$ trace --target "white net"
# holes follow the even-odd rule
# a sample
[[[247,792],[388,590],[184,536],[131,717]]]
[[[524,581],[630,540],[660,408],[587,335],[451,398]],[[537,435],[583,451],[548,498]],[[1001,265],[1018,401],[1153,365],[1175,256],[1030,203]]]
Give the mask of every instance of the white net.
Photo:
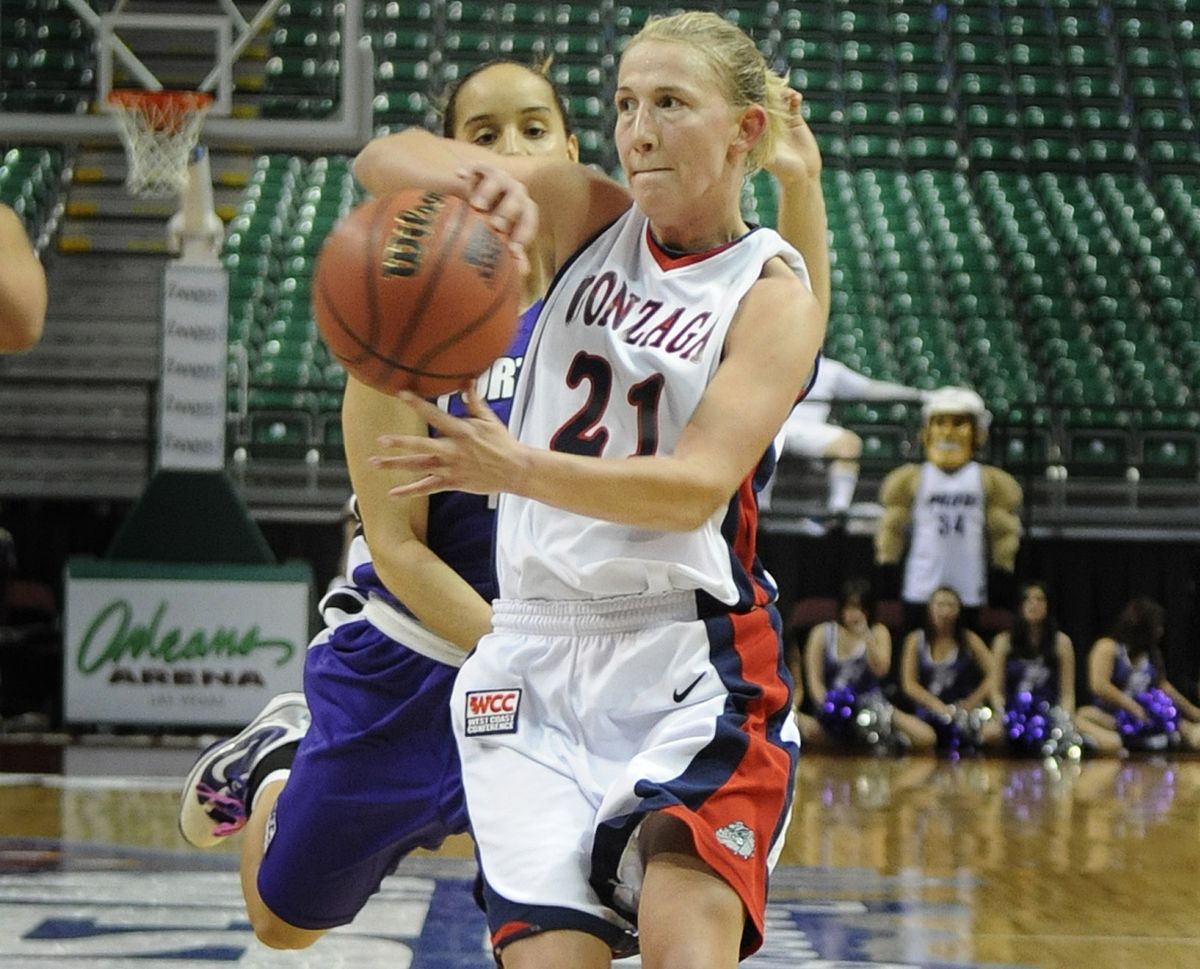
[[[126,186],[128,193],[141,197],[164,197],[176,195],[182,191],[187,182],[187,164],[191,149],[196,145],[205,116],[212,103],[212,97],[202,92],[126,90],[112,90],[109,96],[118,124],[128,163]]]

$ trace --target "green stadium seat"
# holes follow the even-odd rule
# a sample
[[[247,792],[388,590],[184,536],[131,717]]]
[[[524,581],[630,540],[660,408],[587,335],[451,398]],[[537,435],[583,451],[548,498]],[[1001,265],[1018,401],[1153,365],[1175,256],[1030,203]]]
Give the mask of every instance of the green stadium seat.
[[[841,45],[840,59],[843,65],[854,65],[868,68],[881,66],[885,64],[889,53],[889,46],[885,43],[859,40],[855,39],[847,41]]]
[[[1144,74],[1131,78],[1130,91],[1135,98],[1147,100],[1178,100],[1182,93],[1182,89],[1174,77],[1167,75],[1156,75]]]
[[[335,15],[335,4],[329,0],[286,0],[275,10],[275,19],[277,23],[293,20],[304,21],[331,21]]]
[[[549,47],[547,39],[539,33],[523,32],[514,32],[500,34],[495,41],[495,49],[503,57],[521,60],[544,55],[548,52]],[[594,43],[599,47],[599,38],[593,38]]]
[[[889,470],[907,460],[911,449],[907,433],[903,428],[869,427],[852,428],[860,435],[862,442],[862,453],[860,457],[860,465],[864,471],[877,473]]]
[[[952,105],[943,100],[936,101],[910,101],[905,105],[902,116],[905,126],[909,129],[946,128],[954,126],[956,119],[956,113]]]
[[[1088,477],[1124,477],[1129,467],[1133,464],[1131,435],[1126,431],[1075,430],[1068,435],[1065,462],[1069,475]],[[1072,413],[1072,422],[1088,423],[1099,410],[1095,408],[1079,408]]]
[[[989,435],[992,461],[1013,474],[1018,475],[1037,472],[1045,468],[1051,457],[1051,439],[1049,430],[1016,426],[1010,424],[993,427]],[[1011,422],[1012,414],[1011,408],[1006,416]]]
[[[1063,103],[1047,103],[1043,104],[1029,104],[1020,110],[1020,121],[1023,127],[1034,129],[1072,129],[1075,125],[1076,117],[1067,104]]]
[[[897,10],[890,14],[891,27],[892,33],[898,36],[918,35],[930,38],[938,32],[939,25],[937,20],[930,10],[913,8]]]
[[[918,69],[931,66],[939,63],[940,57],[937,46],[933,43],[906,40],[895,43],[893,50],[895,63],[903,69]]]
[[[919,135],[905,138],[904,147],[904,156],[916,160],[951,160],[959,156],[959,144],[952,138],[940,138],[928,137]]]
[[[1137,160],[1137,150],[1132,142],[1122,139],[1105,139],[1091,138],[1083,141],[1084,160],[1099,164],[1134,164]]]
[[[426,94],[416,91],[396,91],[377,93],[372,105],[375,124],[404,126],[421,124],[431,107],[430,99]]]
[[[1143,130],[1149,132],[1192,132],[1195,127],[1192,117],[1188,114],[1181,110],[1179,106],[1169,108],[1161,108],[1157,107],[1144,109],[1138,113],[1138,123]]]
[[[1071,94],[1082,101],[1089,101],[1096,98],[1119,99],[1123,93],[1119,83],[1109,70],[1097,73],[1088,73],[1078,74],[1070,78],[1069,85]]]
[[[989,70],[977,68],[960,73],[958,80],[958,89],[961,96],[988,95],[1007,95],[1011,87],[1003,71],[998,69]]]
[[[965,109],[965,119],[969,128],[978,128],[1001,129],[1015,126],[1016,117],[1004,104],[978,103],[969,103]]]
[[[1147,432],[1142,438],[1142,457],[1138,468],[1144,477],[1157,478],[1186,478],[1195,479],[1200,473],[1200,438],[1194,434],[1175,434]]]
[[[985,162],[1012,162],[1019,161],[1025,156],[1019,139],[1013,136],[997,135],[986,136],[982,135],[968,139],[968,156],[975,160]]]
[[[341,37],[337,32],[320,29],[308,23],[302,22],[280,26],[270,32],[271,50],[277,54],[297,54],[334,51]]]
[[[389,87],[395,83],[408,84],[418,83],[424,84],[430,80],[432,76],[431,68],[428,61],[420,58],[396,57],[398,58],[380,60],[376,65],[375,71],[376,79],[385,87]]]
[[[949,14],[948,25],[952,34],[973,38],[985,38],[993,33],[993,23],[987,13],[979,12],[964,11]]]
[[[865,8],[857,9],[847,9],[835,12],[833,19],[833,26],[834,30],[844,34],[864,34],[868,33],[885,34],[890,31],[890,19],[885,11]]]
[[[780,52],[788,64],[793,67],[813,63],[831,65],[837,61],[839,52],[837,43],[814,36],[791,38],[783,42]]]
[[[1127,131],[1130,127],[1130,117],[1119,104],[1102,105],[1096,104],[1090,104],[1081,108],[1077,115],[1080,128],[1086,131]]]
[[[884,92],[892,92],[895,88],[895,82],[887,71],[881,70],[863,69],[855,67],[843,69],[841,88],[847,95],[870,94],[878,94]]]
[[[1063,51],[1063,63],[1072,70],[1082,68],[1086,69],[1105,67],[1111,63],[1111,56],[1102,43],[1079,43],[1066,45]]]
[[[1172,65],[1172,58],[1170,48],[1164,44],[1133,44],[1125,49],[1123,61],[1128,68],[1136,70],[1169,69]]]
[[[898,72],[896,85],[899,93],[905,96],[931,94],[945,94],[948,88],[945,78],[935,72],[906,70]]]
[[[266,90],[273,93],[316,94],[330,94],[334,92],[341,63],[336,57],[276,56],[270,57],[265,66]]]
[[[1025,42],[1017,42],[1010,45],[1008,52],[1008,60],[1014,71],[1021,71],[1027,68],[1046,68],[1057,64],[1059,59],[1059,51],[1052,43]],[[1067,53],[1072,49],[1068,46]]]
[[[802,67],[794,67],[789,74],[789,84],[801,93],[812,92],[819,97],[840,89],[841,75],[832,65],[806,65]]]
[[[551,48],[557,60],[580,58],[590,60],[598,58],[604,50],[604,40],[600,35],[589,33],[564,33],[554,37]]]
[[[1040,136],[1029,138],[1026,143],[1026,152],[1029,159],[1035,162],[1077,162],[1083,157],[1080,148],[1068,137],[1044,137]]]
[[[998,65],[1004,62],[1006,52],[1004,46],[998,42],[980,39],[960,42],[954,46],[954,53],[955,59],[959,65]]]
[[[900,140],[894,136],[880,135],[852,135],[846,141],[849,154],[853,158],[862,160],[873,159],[896,159],[900,157]]]
[[[895,126],[899,121],[899,112],[889,101],[876,101],[854,100],[846,103],[843,114],[846,123],[855,126]]]
[[[1007,38],[1047,38],[1052,37],[1053,33],[1048,21],[1040,15],[1032,14],[1001,14],[1000,19],[1000,30]]]

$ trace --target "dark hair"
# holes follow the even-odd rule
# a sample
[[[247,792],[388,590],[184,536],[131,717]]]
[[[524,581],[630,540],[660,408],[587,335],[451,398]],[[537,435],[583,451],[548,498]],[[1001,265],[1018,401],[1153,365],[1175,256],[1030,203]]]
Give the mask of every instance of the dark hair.
[[[574,132],[564,96],[549,76],[550,58],[536,64],[528,64],[506,58],[497,58],[475,66],[446,89],[438,100],[440,112],[442,116],[442,135],[447,138],[453,138],[456,124],[456,109],[458,96],[464,85],[483,71],[498,65],[509,64],[525,70],[544,81],[553,95],[553,100],[561,119],[566,136],[570,137]]]
[[[1057,664],[1057,645],[1058,624],[1050,608],[1050,598],[1049,591],[1045,583],[1039,580],[1032,580],[1022,584],[1018,593],[1016,614],[1010,634],[1011,651],[1014,656],[1024,659],[1035,659],[1040,657],[1049,664]],[[1037,644],[1032,641],[1029,627],[1021,615],[1021,607],[1027,593],[1033,589],[1038,589],[1045,595],[1047,602],[1047,615],[1042,624],[1041,637]]]
[[[1112,633],[1112,638],[1127,648],[1132,659],[1148,655],[1160,679],[1164,674],[1163,657],[1159,646],[1165,624],[1165,608],[1148,597],[1140,596],[1130,600],[1116,619]]]
[[[845,581],[841,587],[837,605],[839,622],[843,610],[847,605],[856,604],[861,608],[865,615],[869,626],[874,624],[874,616],[876,603],[870,583],[866,578],[850,578]]]
[[[943,592],[953,595],[959,607],[959,611],[956,617],[953,630],[953,638],[960,647],[966,647],[966,629],[961,597],[957,591],[950,586],[942,585],[932,591],[926,604],[925,617],[923,626],[927,643],[931,646],[936,635],[929,606],[936,595]]]

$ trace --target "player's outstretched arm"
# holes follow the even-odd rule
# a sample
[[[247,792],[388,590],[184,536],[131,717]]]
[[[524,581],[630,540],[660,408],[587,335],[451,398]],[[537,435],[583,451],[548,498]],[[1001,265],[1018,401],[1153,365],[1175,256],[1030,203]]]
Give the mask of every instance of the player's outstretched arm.
[[[47,288],[44,270],[28,239],[23,223],[13,210],[0,203],[0,353],[22,352],[32,347],[41,339],[47,306]]]
[[[492,217],[494,226],[524,247],[552,253],[553,271],[581,245],[630,206],[628,193],[608,177],[576,162],[517,155],[502,155],[473,144],[443,138],[420,129],[412,128],[371,141],[358,155],[353,166],[356,177],[372,195],[383,195],[409,188],[422,188],[458,196]]]

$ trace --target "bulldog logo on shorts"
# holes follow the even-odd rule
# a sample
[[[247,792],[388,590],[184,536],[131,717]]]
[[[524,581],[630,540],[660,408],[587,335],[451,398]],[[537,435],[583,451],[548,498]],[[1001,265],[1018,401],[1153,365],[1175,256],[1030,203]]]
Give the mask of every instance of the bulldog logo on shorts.
[[[754,832],[741,821],[736,821],[716,830],[715,834],[719,842],[741,858],[748,859],[753,857],[755,849],[755,839]]]
[[[517,729],[521,690],[516,688],[496,690],[470,691],[466,694],[465,736],[475,736],[515,733]]]

